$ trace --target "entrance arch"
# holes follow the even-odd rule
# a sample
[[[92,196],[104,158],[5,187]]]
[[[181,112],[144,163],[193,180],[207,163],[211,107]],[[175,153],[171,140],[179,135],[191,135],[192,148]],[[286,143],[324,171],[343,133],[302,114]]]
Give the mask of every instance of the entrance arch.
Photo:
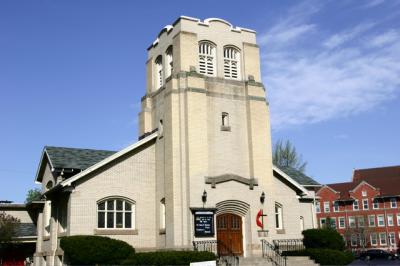
[[[223,214],[217,215],[217,233],[218,249],[218,253],[220,256],[227,255],[231,252],[237,255],[243,256],[243,233],[242,217],[238,215],[230,213]]]

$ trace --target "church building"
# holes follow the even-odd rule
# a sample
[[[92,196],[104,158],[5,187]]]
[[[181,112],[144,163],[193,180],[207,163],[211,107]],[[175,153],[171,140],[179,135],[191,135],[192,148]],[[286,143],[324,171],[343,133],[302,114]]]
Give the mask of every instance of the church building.
[[[301,238],[301,230],[317,227],[314,205],[315,197],[314,190],[320,185],[305,175],[291,168],[278,168],[272,164],[272,156],[269,105],[260,71],[260,54],[255,31],[234,26],[225,20],[214,18],[202,20],[189,17],[180,17],[172,24],[161,30],[156,39],[148,48],[147,73],[147,86],[141,101],[141,111],[139,115],[139,141],[119,151],[113,151],[52,147],[46,146],[43,150],[35,181],[42,184],[44,203],[37,219],[37,243],[34,257],[35,265],[63,265],[63,252],[59,245],[59,237],[74,235],[93,235],[106,236],[122,240],[133,246],[138,252],[168,249],[180,250],[197,248],[207,241],[216,243],[219,253],[231,252],[244,257],[261,256],[261,239],[271,242],[278,239]]]

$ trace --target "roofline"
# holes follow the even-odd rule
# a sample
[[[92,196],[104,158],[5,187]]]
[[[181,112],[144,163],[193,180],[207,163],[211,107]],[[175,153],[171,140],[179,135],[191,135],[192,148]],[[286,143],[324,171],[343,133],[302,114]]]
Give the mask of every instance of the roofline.
[[[283,177],[293,185],[303,192],[306,195],[308,195],[308,192],[303,186],[293,179],[283,171],[276,166],[273,165],[273,170],[280,174]]]
[[[44,155],[48,156],[46,150],[45,151],[46,147],[47,146],[45,146],[42,151],[41,157],[40,160],[36,173],[34,181],[37,184],[41,184],[41,181],[38,180],[39,176],[40,169],[41,169],[44,157]],[[50,163],[51,165],[51,162]]]
[[[358,190],[358,187],[364,183],[368,185],[375,190],[379,190],[380,189],[368,183],[367,181],[363,180],[353,188],[350,190],[348,191],[350,192],[354,192],[357,188]]]
[[[107,164],[125,154],[135,149],[152,140],[158,136],[158,132],[156,130],[156,132],[131,145],[118,152],[117,152],[110,156],[95,164],[81,172],[59,183],[62,187],[70,186],[72,183],[92,172]],[[50,191],[50,190],[46,192],[46,193]],[[54,187],[55,188],[58,186]]]
[[[0,204],[0,209],[24,209],[26,208],[26,204],[18,203],[7,203],[5,204]]]
[[[318,184],[313,184],[315,185],[311,184],[307,184],[309,185],[301,185],[304,187],[321,187],[324,185]]]
[[[332,191],[333,192],[340,195],[340,192],[339,192],[335,190],[331,187],[329,185],[325,184],[326,185],[322,185],[320,189],[315,193],[318,194],[319,192],[320,191],[324,188],[326,187]]]

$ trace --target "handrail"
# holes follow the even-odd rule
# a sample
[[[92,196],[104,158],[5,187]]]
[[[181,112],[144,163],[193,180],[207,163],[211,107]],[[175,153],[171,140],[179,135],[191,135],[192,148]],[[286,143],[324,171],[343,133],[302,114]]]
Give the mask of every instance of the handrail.
[[[287,251],[300,251],[305,249],[302,239],[279,239],[277,240],[273,240],[273,244],[275,248],[279,254],[282,254],[282,252]]]
[[[282,256],[276,249],[275,247],[266,240],[264,239],[261,240],[262,244],[262,256],[267,258],[277,266],[286,266],[286,260],[287,260],[286,256]]]
[[[238,256],[227,246],[222,242],[221,241],[213,240],[206,240],[202,241],[193,241],[193,246],[195,251],[207,251],[212,252],[218,256],[218,260],[219,264],[223,263],[227,266],[239,266],[239,256]],[[226,254],[221,254],[220,250],[221,246],[225,252],[226,250]]]

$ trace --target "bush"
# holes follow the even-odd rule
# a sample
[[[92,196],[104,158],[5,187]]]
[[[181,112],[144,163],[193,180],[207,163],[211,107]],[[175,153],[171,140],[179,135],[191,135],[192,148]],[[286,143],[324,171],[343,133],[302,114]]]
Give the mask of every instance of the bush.
[[[337,231],[329,229],[309,229],[302,232],[304,236],[303,243],[306,248],[329,249],[343,251],[345,247],[344,241],[341,235]]]
[[[127,260],[123,261],[122,265],[152,265],[156,266],[163,265],[188,265],[192,262],[208,261],[215,260],[216,256],[210,252],[200,251],[158,251],[160,252],[155,252],[137,253],[130,256]]]
[[[76,265],[89,265],[100,264],[104,265],[115,264],[119,264],[135,252],[134,248],[128,244],[126,242],[106,237],[81,235],[79,236],[70,236],[61,238],[60,246],[63,249],[69,264]]]
[[[283,252],[283,255],[288,256],[308,256],[316,262],[322,265],[346,265],[350,263],[354,260],[354,256],[351,252],[334,250],[330,249],[305,249],[307,250],[295,251],[287,251]]]

